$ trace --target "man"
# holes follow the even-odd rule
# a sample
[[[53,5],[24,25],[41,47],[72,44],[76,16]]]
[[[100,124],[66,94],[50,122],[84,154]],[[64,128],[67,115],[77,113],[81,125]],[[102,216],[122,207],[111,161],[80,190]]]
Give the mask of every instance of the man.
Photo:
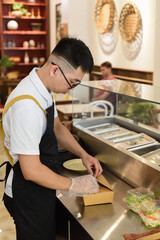
[[[109,62],[105,62],[101,64],[100,68],[102,76],[102,79],[105,80],[115,80],[115,77],[113,76],[112,69],[112,64]]]
[[[101,64],[100,69],[102,76],[102,80],[114,80],[116,79],[113,75],[112,70],[112,66],[110,62],[105,62]],[[111,94],[108,92],[101,90],[97,91],[99,92],[96,91],[95,96],[91,99],[94,100],[107,100],[113,103],[112,98],[114,98],[110,96]],[[109,90],[110,90],[110,89],[112,85],[113,84],[109,81],[107,81],[106,86],[105,84],[101,85],[100,84],[100,88],[106,90],[104,89]],[[113,94],[111,95],[113,96]]]
[[[80,196],[85,194],[98,192],[98,185],[95,178],[102,173],[102,169],[98,160],[88,154],[76,141],[66,127],[62,125],[58,118],[54,100],[52,99],[53,93],[62,93],[66,94],[71,88],[75,88],[81,81],[85,73],[92,71],[93,61],[92,56],[88,48],[82,41],[72,38],[63,38],[55,47],[46,63],[40,69],[34,68],[27,77],[22,80],[10,95],[5,106],[6,113],[3,116],[3,127],[5,135],[5,145],[12,157],[11,162],[14,165],[9,173],[6,183],[4,202],[6,207],[15,221],[18,240],[51,240],[55,239],[55,221],[54,217],[55,211],[55,207],[56,189],[67,191],[71,194]],[[62,146],[81,158],[88,171],[92,175],[87,175],[72,179],[60,176],[57,169],[58,154],[57,141]],[[92,168],[96,170],[93,178],[93,173]]]
[[[112,69],[112,64],[109,62],[105,62],[101,64],[100,69],[102,76],[102,80],[107,80],[102,84],[98,87],[105,90],[102,90],[96,91],[92,94],[95,96],[91,99],[94,101],[99,100],[106,100],[113,104],[114,110],[115,115],[116,113],[116,94],[111,93],[107,91],[104,91],[107,90],[112,91],[113,83],[112,81],[117,79],[113,76]]]

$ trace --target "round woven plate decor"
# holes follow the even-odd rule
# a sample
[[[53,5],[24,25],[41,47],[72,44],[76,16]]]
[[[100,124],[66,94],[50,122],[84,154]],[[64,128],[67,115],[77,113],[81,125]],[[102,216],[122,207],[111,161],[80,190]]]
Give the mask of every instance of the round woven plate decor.
[[[142,21],[139,9],[137,8],[135,4],[130,3],[126,3],[128,4],[125,4],[121,11],[119,21],[119,27],[121,36],[123,40],[128,42],[133,41],[136,37],[137,35],[140,31],[142,25]]]
[[[99,33],[103,34],[108,32],[112,29],[114,21],[114,14],[115,8],[114,1],[112,0],[97,0],[95,8],[95,21],[96,27]]]

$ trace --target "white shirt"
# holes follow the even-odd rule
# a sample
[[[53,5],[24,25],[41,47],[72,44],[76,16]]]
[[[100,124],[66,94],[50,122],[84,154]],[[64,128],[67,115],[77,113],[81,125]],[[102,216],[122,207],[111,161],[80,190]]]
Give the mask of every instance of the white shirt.
[[[18,160],[18,154],[31,155],[40,155],[39,146],[42,137],[46,129],[46,123],[47,125],[46,118],[44,112],[33,100],[29,99],[23,99],[13,104],[9,109],[4,116],[3,121],[3,126],[5,134],[5,138],[4,143],[13,159],[15,164]],[[29,75],[22,80],[12,92],[9,96],[6,104],[14,98],[21,95],[30,95],[34,97],[45,110],[52,105],[52,93],[49,93],[45,86],[39,78],[36,72],[39,69],[35,68],[29,73]],[[5,192],[8,196],[13,197],[12,193],[12,189],[13,169],[12,169],[9,174],[6,184]],[[58,117],[57,116],[56,106],[54,112],[54,118]]]

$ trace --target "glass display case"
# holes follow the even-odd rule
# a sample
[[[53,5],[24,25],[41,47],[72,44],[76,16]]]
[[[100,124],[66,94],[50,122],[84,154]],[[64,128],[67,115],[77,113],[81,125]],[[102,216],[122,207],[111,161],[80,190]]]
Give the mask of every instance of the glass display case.
[[[159,119],[160,115],[160,88],[138,83],[129,82],[120,80],[101,80],[99,81],[84,81],[73,91],[73,95],[77,100],[72,107],[73,111],[72,115],[73,123],[73,131],[79,135],[82,141],[83,146],[88,152],[96,157],[107,166],[110,170],[133,186],[140,186],[154,188],[155,191],[160,188],[160,123]]]

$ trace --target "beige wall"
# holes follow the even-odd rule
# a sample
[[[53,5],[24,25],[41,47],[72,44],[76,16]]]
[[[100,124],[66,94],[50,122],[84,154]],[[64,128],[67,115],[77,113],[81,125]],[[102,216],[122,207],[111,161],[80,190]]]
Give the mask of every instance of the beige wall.
[[[154,71],[155,75],[154,84],[159,85],[159,69],[155,61],[157,62],[159,58],[159,48],[157,40],[159,35],[157,31],[159,27],[156,20],[158,13],[157,9],[159,6],[158,0],[150,1],[152,0],[132,0],[132,2],[136,4],[139,9],[141,13],[142,20],[143,26],[143,36],[141,48],[138,54],[135,59],[128,59],[125,55],[124,51],[127,49],[125,44],[121,37],[118,28],[116,33],[118,37],[115,49],[109,54],[103,51],[100,45],[98,33],[95,26],[94,19],[94,12],[96,0],[61,0],[62,6],[62,22],[68,22],[69,36],[75,36],[83,40],[90,48],[92,52],[94,58],[95,64],[100,64],[104,61],[108,60],[112,63],[114,67],[132,69],[142,70],[147,71]],[[53,13],[56,11],[54,10],[57,0],[50,0],[51,5],[50,9],[51,13],[51,49],[55,44],[54,26],[54,22],[55,17]],[[114,0],[116,5],[117,13],[117,19],[119,19],[120,12],[124,4],[128,2],[127,0]]]

